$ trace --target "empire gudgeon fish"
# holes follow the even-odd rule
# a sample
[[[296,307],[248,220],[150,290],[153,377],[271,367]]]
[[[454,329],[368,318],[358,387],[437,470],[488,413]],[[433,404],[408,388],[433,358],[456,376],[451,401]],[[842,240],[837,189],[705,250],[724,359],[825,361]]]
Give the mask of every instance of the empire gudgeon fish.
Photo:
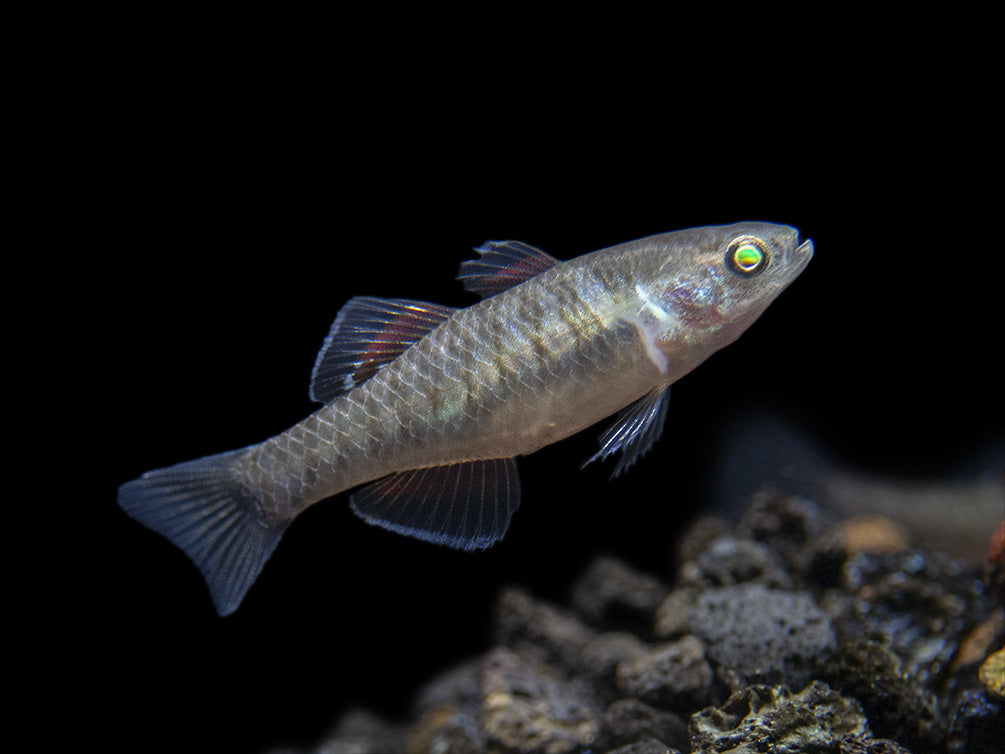
[[[601,449],[588,462],[622,451],[614,475],[628,469],[662,433],[670,385],[741,334],[810,261],[814,245],[790,226],[753,222],[659,234],[561,261],[519,242],[490,242],[477,249],[481,257],[461,264],[460,281],[484,300],[462,310],[405,299],[351,298],[339,312],[315,363],[309,395],[325,406],[285,432],[257,445],[152,471],[119,487],[118,503],[130,515],[186,551],[204,575],[217,611],[224,616],[237,608],[291,521],[309,505],[352,488],[351,509],[366,521],[409,536],[462,549],[486,548],[502,538],[520,501],[515,459],[573,434],[621,410],[613,425],[600,436]]]

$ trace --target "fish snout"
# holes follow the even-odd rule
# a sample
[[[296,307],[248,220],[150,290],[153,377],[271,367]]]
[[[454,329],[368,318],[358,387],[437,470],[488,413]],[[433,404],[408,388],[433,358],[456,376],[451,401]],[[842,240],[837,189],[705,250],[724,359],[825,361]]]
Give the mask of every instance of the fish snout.
[[[794,243],[795,245],[787,256],[789,265],[791,269],[789,280],[793,279],[801,273],[813,256],[814,252],[814,245],[812,239],[807,239],[801,242],[797,233]]]

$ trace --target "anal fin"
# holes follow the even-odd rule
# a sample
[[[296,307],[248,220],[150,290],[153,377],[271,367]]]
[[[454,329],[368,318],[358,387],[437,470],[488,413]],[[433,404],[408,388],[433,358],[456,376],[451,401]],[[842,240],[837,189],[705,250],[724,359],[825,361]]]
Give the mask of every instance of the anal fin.
[[[617,477],[628,469],[647,452],[662,433],[667,413],[670,385],[664,385],[655,389],[620,412],[613,423],[600,437],[601,449],[583,464],[584,467],[598,458],[602,460],[621,449],[622,455],[615,467],[612,478]]]
[[[393,474],[358,490],[351,497],[351,509],[367,522],[407,536],[464,550],[485,549],[503,537],[520,500],[519,480],[514,457],[472,461],[443,466],[405,471]]]

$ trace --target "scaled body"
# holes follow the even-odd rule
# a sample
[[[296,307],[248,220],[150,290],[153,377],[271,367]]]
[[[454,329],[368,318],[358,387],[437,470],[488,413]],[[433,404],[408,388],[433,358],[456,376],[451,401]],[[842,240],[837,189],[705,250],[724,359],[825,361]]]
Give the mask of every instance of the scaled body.
[[[479,249],[482,258],[462,265],[461,281],[487,298],[467,309],[455,310],[415,301],[353,298],[340,312],[315,367],[310,393],[325,406],[286,432],[255,446],[152,472],[120,488],[119,502],[128,513],[181,546],[202,570],[221,615],[235,610],[289,523],[303,509],[320,500],[370,482],[352,495],[352,510],[368,521],[411,536],[466,549],[486,547],[502,537],[520,498],[514,459],[572,434],[630,405],[604,437],[598,458],[623,450],[616,474],[631,465],[654,441],[663,427],[668,386],[741,333],[810,260],[812,243],[799,244],[795,228],[761,223],[743,223],[652,236],[562,262],[517,242],[491,243]]]

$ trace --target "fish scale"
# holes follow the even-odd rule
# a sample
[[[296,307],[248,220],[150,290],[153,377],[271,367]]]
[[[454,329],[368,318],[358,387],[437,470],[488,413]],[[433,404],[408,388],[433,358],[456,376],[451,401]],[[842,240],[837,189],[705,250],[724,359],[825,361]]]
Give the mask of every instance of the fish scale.
[[[537,404],[569,405],[553,394],[610,373],[618,381],[643,358],[640,351],[622,365],[612,363],[614,335],[582,295],[584,272],[573,268],[564,272],[569,281],[534,281],[458,313],[400,359],[367,382],[282,434],[252,449],[245,462],[244,486],[258,491],[261,513],[272,522],[285,521],[315,502],[403,467],[429,467],[486,457],[527,454],[554,440],[540,441],[526,421],[521,444],[508,449],[504,444],[511,431],[508,425],[495,434],[488,431],[481,418],[509,401],[520,401],[519,414],[530,419],[543,413]],[[438,386],[437,393],[451,395],[462,408],[450,421],[438,408],[415,403],[415,395],[429,395],[430,386]],[[544,332],[534,328],[549,305],[562,313]],[[492,355],[494,379],[488,379],[482,354]],[[587,426],[607,414],[581,417]]]
[[[614,474],[622,473],[647,451],[662,430],[669,385],[742,333],[807,263],[814,249],[792,227],[765,223],[741,223],[652,236],[561,262],[521,242],[491,242],[478,249],[481,258],[463,264],[459,279],[484,300],[461,311],[405,299],[352,298],[339,313],[315,365],[310,394],[326,405],[290,429],[260,444],[150,472],[120,488],[119,504],[131,515],[183,548],[204,574],[219,613],[234,611],[291,521],[309,505],[351,489],[351,509],[368,522],[409,536],[464,549],[484,548],[501,539],[521,498],[514,459],[564,438],[620,411],[592,460],[622,452]]]

